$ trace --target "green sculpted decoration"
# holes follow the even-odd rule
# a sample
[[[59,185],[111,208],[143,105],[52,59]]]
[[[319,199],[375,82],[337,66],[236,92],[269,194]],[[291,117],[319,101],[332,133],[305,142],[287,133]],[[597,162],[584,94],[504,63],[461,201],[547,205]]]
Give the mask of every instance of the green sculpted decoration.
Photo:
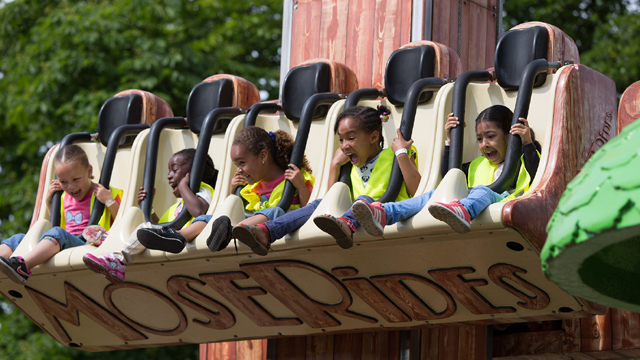
[[[603,305],[640,312],[640,121],[635,121],[593,155],[573,181],[569,183],[547,227],[548,237],[541,254],[543,269],[548,278],[569,293]]]

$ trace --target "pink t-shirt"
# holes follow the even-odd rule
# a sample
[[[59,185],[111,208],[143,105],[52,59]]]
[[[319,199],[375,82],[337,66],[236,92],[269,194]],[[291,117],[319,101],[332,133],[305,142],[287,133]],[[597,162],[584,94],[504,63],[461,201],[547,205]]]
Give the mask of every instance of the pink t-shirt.
[[[66,223],[65,226],[66,231],[73,235],[80,235],[84,229],[88,224],[90,217],[90,208],[93,191],[89,191],[83,199],[77,200],[65,192],[63,201],[64,205],[64,214]]]
[[[271,181],[261,181],[255,186],[253,190],[260,198],[261,202],[268,201],[274,189],[281,183],[285,180],[284,174]],[[296,205],[300,204],[300,200],[299,196],[296,190],[296,194],[292,201],[292,205]],[[310,192],[314,189],[310,181],[307,181],[306,184]]]

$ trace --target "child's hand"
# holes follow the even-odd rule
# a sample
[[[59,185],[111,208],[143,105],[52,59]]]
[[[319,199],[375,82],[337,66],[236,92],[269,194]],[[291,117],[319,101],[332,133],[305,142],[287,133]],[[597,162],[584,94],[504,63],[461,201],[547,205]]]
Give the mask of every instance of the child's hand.
[[[523,145],[532,143],[531,132],[528,122],[525,118],[518,118],[523,123],[518,123],[512,126],[510,132],[512,134],[521,136],[520,137]]]
[[[303,187],[306,187],[304,177],[302,172],[298,167],[293,164],[289,164],[290,169],[285,170],[284,177],[292,183],[296,189],[299,189]]]
[[[138,202],[138,206],[140,206],[142,199],[143,201],[146,197],[147,193],[144,189],[145,188],[141,187],[140,188],[138,192],[138,196],[137,198]],[[155,187],[154,189],[154,196],[155,194]]]
[[[189,188],[190,180],[190,173],[187,173],[181,180],[179,184],[179,186],[187,186],[185,187]]]
[[[339,147],[336,151],[332,160],[332,165],[339,168],[341,166],[345,164],[350,161],[349,159]]]
[[[398,137],[394,139],[391,145],[393,151],[395,152],[398,150],[403,148],[407,150],[408,154],[412,153],[411,152],[411,147],[414,141],[411,139],[407,141],[408,140],[405,140],[399,128],[398,127],[397,132]]]
[[[231,181],[231,187],[232,191],[231,192],[235,191],[235,190],[238,186],[242,186],[247,184],[247,182],[242,174],[241,175],[238,168]]]
[[[103,204],[113,199],[111,190],[106,188],[102,185],[101,184],[97,184],[94,190],[95,195],[98,200]]]
[[[62,189],[60,182],[57,180],[52,180],[50,183],[49,189],[47,195],[47,203],[51,203],[54,193],[58,191],[61,191]]]
[[[450,141],[450,137],[451,129],[457,127],[458,124],[459,126],[459,121],[458,117],[455,117],[453,113],[449,113],[447,121],[445,125],[445,129],[447,138],[447,141]],[[464,125],[466,128],[466,121]]]

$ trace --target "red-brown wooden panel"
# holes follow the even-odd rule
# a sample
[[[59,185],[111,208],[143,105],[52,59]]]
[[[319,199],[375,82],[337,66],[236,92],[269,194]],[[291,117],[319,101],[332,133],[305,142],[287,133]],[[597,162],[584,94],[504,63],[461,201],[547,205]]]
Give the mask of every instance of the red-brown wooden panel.
[[[454,10],[452,6],[453,1],[449,0],[434,0],[433,5],[432,39],[432,40],[446,45],[456,50],[457,42],[457,4]],[[450,24],[454,16],[455,18],[455,33],[452,34]]]
[[[388,333],[383,331],[378,332],[367,332],[363,333],[362,352],[362,360],[384,360],[388,359],[388,352],[389,348]]]
[[[322,0],[307,0],[299,2],[294,6],[292,22],[291,56],[290,61],[291,67],[295,67],[305,60],[319,57],[320,45],[320,31],[322,7]]]
[[[283,360],[305,360],[306,354],[306,345],[307,339],[306,337],[298,336],[299,337],[278,338],[276,342],[276,359]]]
[[[388,337],[388,360],[399,360],[400,356],[401,343],[400,342],[400,331],[387,331]]]
[[[400,46],[404,42],[400,38],[402,26],[410,26],[410,24],[402,24],[402,11],[403,3],[410,5],[410,2],[401,0],[376,0],[376,7],[374,23],[375,24],[373,41],[374,41],[372,84],[373,87],[381,88],[384,87],[384,74],[386,62],[391,53]]]
[[[214,360],[221,359],[236,360],[236,342],[225,342],[221,343],[200,344],[200,360]]]
[[[563,328],[565,332],[563,336],[562,343],[562,350],[564,353],[579,352],[581,347],[581,334],[580,319],[565,319],[567,320],[562,320]]]
[[[324,336],[311,336],[307,337],[306,352],[306,360],[334,360],[334,335],[326,335]]]
[[[412,23],[412,19],[413,1],[406,1],[402,0],[401,3],[401,15],[400,42],[400,46],[401,46],[411,41]],[[420,35],[424,33],[424,21],[420,31]],[[414,0],[417,1],[425,1],[423,0]]]
[[[421,359],[428,360],[438,360],[439,335],[440,329],[436,328],[427,328],[421,330],[421,338],[420,349]]]
[[[612,350],[625,349],[640,349],[640,314],[620,309],[611,309],[612,346]]]
[[[320,32],[320,50],[319,57],[330,59],[344,64],[346,60],[347,44],[347,38],[346,34],[348,21],[347,20],[349,0],[322,0],[322,14]]]
[[[470,57],[469,49],[470,33],[475,29],[471,27],[470,22],[470,4],[466,1],[462,1],[462,13],[461,17],[462,21],[459,27],[460,31],[460,47],[459,56],[462,62],[462,66],[464,70],[475,70],[470,67],[469,57]]]
[[[443,328],[439,329],[438,356],[439,360],[458,360],[459,332],[459,328],[455,327],[449,328]]]
[[[584,352],[593,351],[612,350],[612,332],[610,310],[605,315],[593,316],[580,319],[581,327],[581,351]]]
[[[640,81],[637,81],[628,87],[624,92],[620,100],[617,125],[618,123],[618,132],[622,131],[624,127],[640,118]]]
[[[363,333],[353,333],[349,334],[340,334],[334,336],[334,360],[357,360],[362,358],[363,337]]]
[[[240,341],[236,342],[236,360],[265,360],[267,352],[267,340],[265,339],[263,340],[256,340]],[[225,359],[227,358],[221,357],[215,359]]]
[[[347,35],[347,46],[348,50],[346,54],[346,65],[355,71],[361,88],[372,87],[372,64],[373,52],[374,18],[375,8],[371,0],[349,0],[349,9]]]
[[[527,332],[499,335],[494,336],[493,349],[493,357],[552,353],[560,353],[562,350],[562,342],[564,330],[547,331]]]

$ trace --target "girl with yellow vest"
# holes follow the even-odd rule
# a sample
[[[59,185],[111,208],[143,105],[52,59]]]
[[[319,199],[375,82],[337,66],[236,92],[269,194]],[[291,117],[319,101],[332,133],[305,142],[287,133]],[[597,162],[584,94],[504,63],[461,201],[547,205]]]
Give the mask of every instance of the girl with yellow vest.
[[[293,137],[284,131],[268,132],[259,127],[251,126],[241,130],[233,141],[230,153],[231,159],[237,168],[230,186],[230,193],[234,193],[236,187],[246,185],[239,193],[246,203],[245,208],[247,218],[237,225],[251,225],[260,224],[284,215],[284,210],[277,206],[282,196],[285,180],[290,180],[297,190],[289,209],[294,210],[306,205],[308,201],[315,181],[311,173],[310,166],[305,156],[301,168],[289,163],[294,143]],[[206,242],[210,250],[214,252],[226,248],[232,237],[231,231],[232,227],[229,217],[223,215],[215,220],[210,234]],[[200,234],[212,217],[210,214],[198,218],[188,227],[184,229],[186,238],[189,241]],[[178,237],[182,234],[160,234],[159,230],[153,229],[143,229],[138,232],[145,232],[150,239],[162,237]]]
[[[174,253],[179,253],[186,246],[187,226],[180,230],[175,230],[168,227],[163,227],[149,223],[143,223],[135,230],[125,244],[113,253],[98,256],[88,253],[83,256],[83,261],[90,270],[102,274],[111,282],[123,282],[125,278],[126,266],[132,262],[142,251],[149,247],[157,248]],[[209,156],[206,157],[202,180],[199,191],[194,194],[189,187],[190,174],[196,150],[191,148],[180,151],[174,154],[169,161],[167,179],[174,195],[179,200],[173,205],[159,218],[154,212],[151,217],[154,222],[169,222],[175,219],[185,206],[193,218],[186,224],[202,220],[212,199],[216,171],[213,162]],[[145,241],[144,237],[145,233],[139,230],[155,228],[159,233],[167,235],[157,243]],[[148,195],[141,186],[138,193],[138,205]],[[171,236],[175,234],[184,234],[177,238]]]
[[[337,181],[341,166],[348,162],[353,163],[352,175],[352,197],[372,201],[383,195],[388,183],[394,156],[396,156],[405,180],[397,200],[407,199],[414,194],[420,181],[420,174],[417,169],[415,153],[412,146],[413,141],[403,139],[398,130],[398,137],[393,142],[391,148],[383,150],[382,123],[389,119],[389,109],[380,105],[377,110],[369,107],[357,106],[346,110],[338,116],[334,130],[338,134],[340,147],[336,152],[330,166],[329,187]],[[233,236],[248,246],[258,255],[266,255],[272,242],[299,228],[309,219],[322,199],[318,199],[299,209],[288,213],[272,221],[257,225],[234,226]],[[359,225],[350,210],[341,217],[337,218],[330,215],[317,216],[314,220],[317,226],[334,237],[339,246],[346,249],[353,245],[352,235]]]
[[[510,126],[513,114],[506,106],[494,105],[481,112],[476,120],[476,135],[480,151],[482,155],[471,162],[463,164],[460,168],[468,178],[469,196],[461,200],[455,199],[449,203],[433,203],[428,209],[433,217],[449,224],[457,233],[466,233],[470,231],[470,221],[491,204],[497,202],[514,198],[528,190],[531,182],[535,176],[539,162],[540,145],[535,140],[535,136],[526,119],[520,118],[521,123]],[[422,209],[433,194],[433,190],[403,202],[382,204],[359,201],[353,204],[352,211],[365,230],[373,236],[382,236],[384,227],[406,219],[416,214]],[[501,194],[494,192],[485,186],[491,184],[501,173],[507,151],[508,137],[509,133],[518,135],[522,138],[523,154],[517,177],[506,191]],[[441,170],[443,177],[448,170],[450,130],[459,124],[458,118],[450,114],[445,126],[447,137]]]
[[[5,247],[10,245],[3,242],[2,248],[3,254],[0,258],[0,270],[16,283],[24,285],[31,275],[32,268],[46,261],[60,251],[85,244],[85,240],[81,236],[83,230],[87,227],[95,199],[106,205],[98,223],[108,231],[119,209],[123,191],[113,187],[108,189],[101,185],[93,182],[92,167],[84,150],[77,145],[68,145],[58,150],[54,160],[54,167],[57,179],[51,181],[47,196],[47,210],[44,217],[49,217],[52,198],[53,194],[58,191],[64,191],[61,198],[61,222],[60,227],[53,227],[44,234],[34,249],[23,257],[18,256],[6,258],[12,254],[19,242],[13,243],[8,256]],[[20,234],[19,240],[25,237]]]

